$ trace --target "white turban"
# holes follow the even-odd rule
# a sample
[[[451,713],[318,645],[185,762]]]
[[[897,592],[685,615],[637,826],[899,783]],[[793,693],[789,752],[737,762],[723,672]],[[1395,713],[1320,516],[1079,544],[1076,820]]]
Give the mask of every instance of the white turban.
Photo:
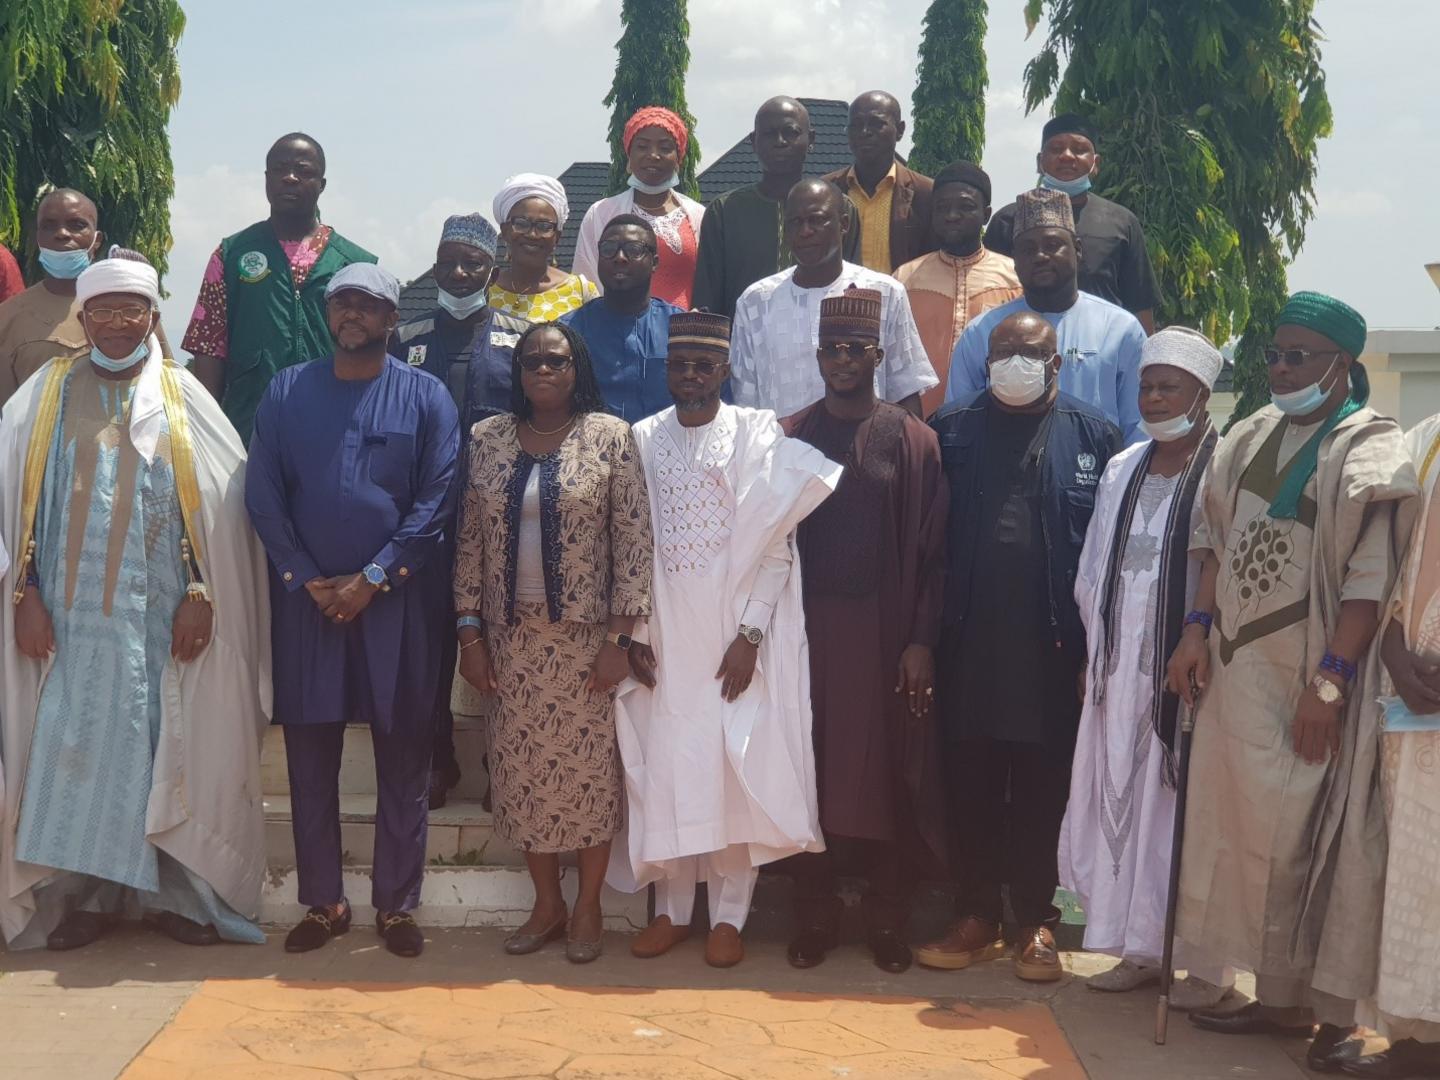
[[[1204,334],[1186,327],[1172,326],[1158,331],[1147,339],[1142,349],[1139,371],[1155,365],[1171,366],[1187,372],[1199,380],[1206,389],[1212,389],[1225,364],[1223,356]]]
[[[494,198],[493,209],[495,220],[503,226],[515,205],[528,198],[537,197],[542,199],[552,207],[557,215],[558,227],[563,229],[569,215],[569,206],[564,187],[556,178],[536,173],[521,173],[508,178]]]
[[[110,293],[120,293],[134,295],[147,299],[153,308],[159,308],[160,296],[157,271],[147,263],[121,257],[111,257],[92,264],[80,274],[76,281],[76,296],[82,305],[92,297]]]

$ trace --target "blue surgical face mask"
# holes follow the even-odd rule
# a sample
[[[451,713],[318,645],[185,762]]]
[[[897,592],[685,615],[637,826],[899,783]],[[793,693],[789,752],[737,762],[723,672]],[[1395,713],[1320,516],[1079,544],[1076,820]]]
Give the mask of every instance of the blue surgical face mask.
[[[1040,185],[1044,188],[1059,191],[1072,198],[1078,197],[1085,194],[1091,189],[1092,183],[1089,173],[1074,180],[1067,181],[1056,178],[1047,173],[1041,173]]]
[[[91,360],[93,364],[105,370],[116,373],[127,370],[147,357],[149,351],[148,340],[139,343],[129,356],[118,360],[110,357],[104,353],[97,347],[92,346],[91,353]]]
[[[630,188],[645,194],[654,195],[664,194],[679,185],[679,173],[673,173],[669,179],[660,185],[653,185],[644,183],[631,173],[627,182]]]
[[[1333,387],[1324,390],[1321,385],[1328,379],[1338,361],[1337,357],[1321,379],[1299,390],[1287,393],[1271,393],[1271,399],[1273,404],[1289,417],[1303,417],[1314,413],[1324,405]]]
[[[1141,427],[1147,436],[1158,442],[1170,442],[1182,439],[1189,435],[1197,423],[1196,418],[1191,415],[1199,401],[1199,392],[1187,412],[1163,421],[1152,423],[1141,418]]]
[[[89,249],[55,250],[40,248],[38,252],[38,259],[45,273],[54,279],[72,280],[78,277],[92,263]]]
[[[457,296],[441,288],[436,290],[439,306],[457,320],[464,320],[485,306],[487,299],[487,291],[483,286],[468,296]]]

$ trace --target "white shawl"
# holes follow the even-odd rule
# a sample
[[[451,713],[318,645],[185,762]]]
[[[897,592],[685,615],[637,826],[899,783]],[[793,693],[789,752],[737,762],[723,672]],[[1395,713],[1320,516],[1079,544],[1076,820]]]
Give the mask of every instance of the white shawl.
[[[162,716],[147,817],[147,839],[208,882],[228,905],[246,918],[257,915],[265,865],[264,830],[259,769],[260,745],[271,709],[268,583],[264,553],[250,525],[243,498],[245,453],[239,437],[211,395],[189,372],[179,368],[200,499],[200,567],[214,606],[214,638],[197,660],[184,666],[168,660],[164,675]],[[38,662],[23,657],[15,646],[13,595],[23,560],[5,571],[0,632],[0,934],[11,941],[25,929],[35,911],[32,890],[53,871],[16,860],[14,846],[28,755],[41,689],[53,661]],[[23,466],[50,364],[45,365],[7,402],[0,423],[0,543],[15,551],[21,542]],[[159,350],[140,379],[159,371]]]

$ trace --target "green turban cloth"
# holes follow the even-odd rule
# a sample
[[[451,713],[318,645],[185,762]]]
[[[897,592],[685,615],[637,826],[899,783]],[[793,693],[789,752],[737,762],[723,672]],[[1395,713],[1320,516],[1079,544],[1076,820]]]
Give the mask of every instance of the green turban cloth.
[[[1297,292],[1289,298],[1277,321],[1277,325],[1296,325],[1311,329],[1325,336],[1354,358],[1358,358],[1363,351],[1367,335],[1367,325],[1363,316],[1342,301],[1317,292]]]

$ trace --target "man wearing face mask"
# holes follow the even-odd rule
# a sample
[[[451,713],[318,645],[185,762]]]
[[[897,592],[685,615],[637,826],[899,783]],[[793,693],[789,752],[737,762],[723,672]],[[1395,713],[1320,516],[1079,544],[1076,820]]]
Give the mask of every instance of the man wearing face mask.
[[[987,311],[966,326],[952,355],[946,399],[950,402],[985,388],[990,335],[998,324],[1016,311],[1037,312],[1056,329],[1059,350],[1066,360],[1060,374],[1061,390],[1095,407],[1120,428],[1128,442],[1142,440],[1137,388],[1137,370],[1146,333],[1135,317],[1114,304],[1080,290],[1076,281],[1084,246],[1078,237],[1069,198],[1057,192],[1040,189],[1022,193],[1016,201],[1014,263],[1025,295]]]
[[[462,461],[469,445],[468,432],[478,421],[509,410],[511,387],[511,358],[514,345],[529,323],[487,306],[487,289],[494,276],[498,239],[497,229],[481,214],[473,213],[445,219],[432,271],[437,287],[437,307],[433,311],[397,326],[390,339],[387,353],[439,378],[448,388],[460,417]],[[435,749],[431,766],[429,808],[441,809],[461,777],[454,744],[451,704],[454,682],[456,641],[453,632],[453,611],[445,611],[442,642],[441,681],[437,696]],[[453,559],[447,542],[447,553],[441,557],[447,567]],[[451,594],[447,581],[441,591],[442,598]],[[465,469],[457,469],[457,479],[466,475]]]
[[[1309,1034],[1319,1025],[1307,1055],[1311,1068],[1331,1072],[1358,1052],[1348,1039],[1356,1007],[1375,987],[1386,850],[1383,800],[1379,794],[1379,651],[1371,647],[1396,571],[1393,537],[1408,537],[1418,501],[1416,473],[1397,423],[1367,407],[1370,383],[1358,360],[1366,341],[1366,321],[1348,305],[1319,293],[1301,292],[1287,301],[1266,356],[1273,404],[1233,426],[1212,457],[1191,550],[1204,560],[1193,606],[1168,669],[1168,688],[1190,701],[1199,691],[1178,909],[1178,937],[1211,953],[1231,958],[1256,974],[1256,1000],[1238,1011],[1204,1010],[1189,1014],[1195,1025],[1221,1034]]]
[[[1165,690],[1165,669],[1191,605],[1200,567],[1200,558],[1188,553],[1198,491],[1218,438],[1205,408],[1215,379],[1224,367],[1221,353],[1200,332],[1170,326],[1146,340],[1140,370],[1141,425],[1150,440],[1129,447],[1113,458],[1102,476],[1076,580],[1076,598],[1087,633],[1089,655],[1086,691],[1059,854],[1060,884],[1079,895],[1086,916],[1085,949],[1122,958],[1117,966],[1088,980],[1090,989],[1114,992],[1133,990],[1159,980],[1172,847],[1177,777],[1176,736],[1179,699]],[[1232,972],[1202,968],[1194,956],[1180,957],[1190,977],[1171,988],[1171,1005],[1187,1009],[1217,1005],[1233,982]]]
[[[953,865],[959,875],[957,922],[944,938],[916,952],[923,965],[952,970],[1004,955],[1001,889],[1008,883],[1010,903],[1022,929],[1015,953],[1015,973],[1025,980],[1052,981],[1062,974],[1054,940],[1057,838],[1064,812],[1081,703],[1080,685],[1085,659],[1085,635],[1074,593],[1075,575],[1100,476],[1121,444],[1118,430],[1100,412],[1059,389],[1064,364],[1053,327],[1037,313],[1018,310],[996,324],[989,341],[988,387],[949,403],[930,421],[939,438],[950,503],[947,533],[947,577],[941,635],[936,653],[938,726],[945,744]]]
[[[1159,286],[1150,262],[1142,225],[1130,210],[1090,190],[1101,161],[1094,130],[1084,118],[1072,113],[1051,118],[1042,131],[1042,148],[1037,157],[1040,187],[1061,192],[1070,198],[1082,248],[1079,288],[1132,311],[1149,334],[1154,330],[1153,310],[1159,304]],[[1016,203],[997,211],[985,232],[985,247],[1000,254],[1014,255]]]
[[[76,949],[92,943],[126,913],[141,914],[159,931],[192,946],[266,940],[255,922],[266,865],[259,760],[270,690],[264,559],[239,497],[246,465],[239,438],[209,394],[184,368],[163,356],[155,332],[160,297],[157,272],[137,253],[114,249],[74,282],[88,344],[84,357],[55,357],[18,390],[0,425],[0,538],[13,554],[0,620],[0,931],[10,948]]]
[[[45,194],[36,208],[36,236],[39,263],[44,276],[39,282],[0,305],[0,408],[23,382],[49,360],[56,357],[72,358],[85,354],[90,346],[81,322],[81,306],[76,297],[76,279],[103,251],[104,234],[98,228],[98,210],[90,198],[74,189],[60,188]],[[163,330],[157,324],[156,333],[163,355],[171,354]]]

